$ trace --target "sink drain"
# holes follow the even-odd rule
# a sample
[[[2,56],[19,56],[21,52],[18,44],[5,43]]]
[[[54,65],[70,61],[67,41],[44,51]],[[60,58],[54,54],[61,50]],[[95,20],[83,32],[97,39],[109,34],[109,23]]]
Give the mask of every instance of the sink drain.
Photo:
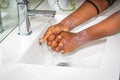
[[[58,66],[70,66],[68,63],[62,62],[58,64],[56,65]]]

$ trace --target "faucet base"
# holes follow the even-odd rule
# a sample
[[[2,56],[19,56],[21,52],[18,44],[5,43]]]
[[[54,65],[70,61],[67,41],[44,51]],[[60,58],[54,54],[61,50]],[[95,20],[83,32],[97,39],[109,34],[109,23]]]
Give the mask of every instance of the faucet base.
[[[31,30],[30,32],[25,34],[19,33],[17,34],[20,35],[29,35],[33,32]]]

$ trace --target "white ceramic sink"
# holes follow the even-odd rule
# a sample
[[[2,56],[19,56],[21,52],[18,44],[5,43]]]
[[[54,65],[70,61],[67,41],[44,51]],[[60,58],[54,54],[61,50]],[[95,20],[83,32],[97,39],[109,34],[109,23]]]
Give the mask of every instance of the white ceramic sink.
[[[40,36],[39,35],[32,43],[29,48],[25,51],[24,55],[18,60],[18,63],[32,64],[45,65],[55,66],[60,63],[63,62],[68,63],[69,65],[69,67],[78,67],[91,68],[95,68],[99,67],[100,63],[101,62],[104,49],[106,41],[106,39],[103,39],[91,42],[82,46],[77,50],[73,52],[69,55],[62,55],[62,58],[61,55],[57,54],[56,53],[52,51],[52,53],[51,53],[46,44],[47,43],[43,43],[42,46],[39,44],[39,40]],[[55,18],[55,21],[56,23],[63,19],[66,15],[65,14],[61,15],[57,14]],[[84,27],[89,27],[88,26],[82,25],[83,27],[79,28],[79,30]],[[48,23],[45,25],[48,27],[51,25]],[[43,30],[42,32],[43,35],[43,32],[45,32],[46,29]],[[78,29],[72,31],[77,32]],[[39,34],[40,35],[41,35],[41,33]]]
[[[100,63],[102,58],[103,52],[105,45],[106,40],[101,40],[95,41],[91,43],[89,43],[81,47],[78,51],[74,52],[74,54],[68,55],[64,55],[63,60],[59,58],[62,58],[58,55],[57,54],[53,55],[55,53],[51,54],[51,53],[45,44],[44,43],[41,47],[38,43],[38,40],[36,40],[26,52],[18,62],[20,63],[31,64],[47,65],[51,65],[56,66],[58,64],[60,64],[58,63],[64,61],[66,62],[67,61],[69,65],[69,66],[74,67],[80,67],[95,68],[99,67]]]
[[[63,62],[68,64],[70,68],[71,67],[75,67],[88,68],[98,68],[102,59],[105,45],[106,41],[106,39],[103,39],[91,42],[80,47],[80,48],[73,52],[69,55],[62,55],[62,57],[58,55],[54,54],[55,52],[52,53],[52,56],[48,48],[48,47],[45,42],[41,47],[39,44],[39,40],[42,36],[46,29],[51,25],[49,22],[50,18],[41,17],[35,16],[37,17],[32,17],[31,22],[32,31],[33,31],[31,35],[27,36],[24,36],[18,35],[18,30],[13,31],[9,37],[8,35],[8,39],[7,39],[2,43],[1,48],[3,53],[2,62],[3,64],[18,63],[31,64],[44,65],[55,66],[59,64],[59,63],[63,63]],[[94,24],[103,19],[103,17],[99,17],[97,20],[91,21],[91,20],[81,25],[77,28],[73,30],[73,32],[77,32],[90,26]],[[57,14],[54,19],[53,22],[54,22],[53,24],[57,23],[67,16],[68,14],[69,13],[66,13],[62,14]],[[12,41],[16,43],[13,45]],[[7,44],[9,46],[3,46]],[[6,48],[8,49],[7,51],[5,50]],[[13,37],[12,39],[10,38]],[[12,44],[12,48],[11,46]]]

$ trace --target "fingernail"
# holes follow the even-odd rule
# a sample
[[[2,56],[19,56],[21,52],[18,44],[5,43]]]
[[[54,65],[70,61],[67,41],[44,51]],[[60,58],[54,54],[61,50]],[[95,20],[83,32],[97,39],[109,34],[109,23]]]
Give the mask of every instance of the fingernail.
[[[60,43],[59,46],[60,48],[63,47],[63,44]]]
[[[54,49],[58,52],[59,50],[59,48]]]
[[[39,42],[39,45],[41,45],[41,42]]]
[[[63,54],[64,54],[64,50],[59,51]]]
[[[41,37],[39,40],[39,44],[41,45],[42,44],[41,41]]]
[[[60,40],[62,39],[62,36],[60,35],[58,35],[57,39]]]

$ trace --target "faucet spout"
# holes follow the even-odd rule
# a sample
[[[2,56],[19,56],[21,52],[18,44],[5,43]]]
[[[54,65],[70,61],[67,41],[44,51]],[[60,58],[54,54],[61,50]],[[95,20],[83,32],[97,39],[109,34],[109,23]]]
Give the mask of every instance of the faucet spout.
[[[54,17],[56,13],[56,11],[50,10],[30,10],[29,7],[29,1],[27,0],[17,0],[18,14],[18,24],[19,34],[22,35],[28,35],[32,33],[30,21],[30,16],[36,16],[40,15],[41,17],[41,15],[47,17]]]
[[[56,11],[50,10],[28,10],[28,15],[31,16],[37,16],[41,15],[47,17],[54,17],[56,13]]]

